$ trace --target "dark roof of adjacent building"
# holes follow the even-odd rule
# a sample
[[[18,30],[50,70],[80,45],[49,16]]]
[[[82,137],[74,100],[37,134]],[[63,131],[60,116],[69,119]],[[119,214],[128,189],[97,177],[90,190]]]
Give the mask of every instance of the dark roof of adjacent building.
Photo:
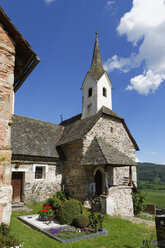
[[[44,157],[59,158],[59,154],[56,148],[56,145],[59,139],[62,134],[64,127],[59,125],[54,124],[30,118],[17,115],[13,115],[13,120],[11,136],[11,146],[13,155],[22,155],[33,156]]]
[[[135,166],[136,164],[136,162],[131,159],[123,153],[109,144],[105,141],[100,138],[96,137],[95,137],[91,143],[83,158],[83,164],[86,165],[96,165],[101,164],[108,165],[108,164],[116,166],[129,166],[127,165]]]
[[[13,40],[15,44],[16,54],[15,64],[14,79],[14,91],[16,92],[23,83],[28,76],[39,62],[40,60],[32,49],[28,42],[24,39],[20,32],[19,32],[15,26],[11,21],[9,17],[5,14],[4,10],[0,7],[0,22]]]
[[[103,106],[97,114],[83,119],[81,119],[81,114],[78,115],[70,119],[64,121],[59,125],[64,125],[65,127],[63,134],[58,144],[59,145],[65,144],[75,140],[81,139],[94,125],[102,115],[107,115],[119,120],[122,122],[128,134],[134,145],[136,150],[139,150],[138,146],[136,143],[136,142],[132,136],[124,120],[124,119],[111,110]]]

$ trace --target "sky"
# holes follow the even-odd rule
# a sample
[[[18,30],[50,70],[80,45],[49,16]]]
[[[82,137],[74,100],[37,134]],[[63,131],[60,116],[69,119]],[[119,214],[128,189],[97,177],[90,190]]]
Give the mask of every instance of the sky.
[[[105,68],[109,75],[113,86],[112,97],[112,110],[124,118],[129,129],[136,141],[140,149],[136,154],[137,158],[140,162],[148,162],[161,163],[165,164],[165,115],[164,113],[165,101],[165,0],[50,0],[30,0],[26,1],[18,0],[11,1],[7,0],[1,0],[1,6],[24,37],[30,44],[32,48],[41,60],[37,66],[15,95],[15,114],[26,116],[57,124],[61,121],[60,114],[64,120],[82,112],[82,93],[80,89],[87,71],[90,69],[95,39],[95,32],[97,31],[98,35],[102,59]]]

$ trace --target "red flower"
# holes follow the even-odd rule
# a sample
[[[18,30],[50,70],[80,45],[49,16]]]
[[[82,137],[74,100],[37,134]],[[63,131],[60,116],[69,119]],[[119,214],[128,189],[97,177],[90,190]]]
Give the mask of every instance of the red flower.
[[[45,212],[45,210],[42,210],[42,212]]]

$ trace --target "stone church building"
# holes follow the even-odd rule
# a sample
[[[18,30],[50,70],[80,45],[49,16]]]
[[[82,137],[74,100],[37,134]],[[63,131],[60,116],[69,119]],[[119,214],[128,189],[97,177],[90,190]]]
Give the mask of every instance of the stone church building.
[[[102,207],[106,213],[111,215],[132,216],[133,214],[132,189],[137,185],[135,154],[139,149],[126,124],[123,118],[112,111],[112,85],[109,77],[107,73],[103,68],[97,34],[95,42],[91,66],[85,77],[82,87],[82,113],[67,120],[63,121],[58,125],[26,117],[13,114],[13,104],[14,100],[13,93],[17,91],[27,77],[35,67],[39,61],[35,53],[27,42],[12,23],[0,7],[0,123],[0,186],[3,190],[0,194],[0,220],[9,223],[10,216],[6,212],[11,213],[11,202],[32,202],[45,200],[48,196],[61,189],[65,189],[70,192],[71,196],[86,204],[90,195],[94,193],[100,197]]]

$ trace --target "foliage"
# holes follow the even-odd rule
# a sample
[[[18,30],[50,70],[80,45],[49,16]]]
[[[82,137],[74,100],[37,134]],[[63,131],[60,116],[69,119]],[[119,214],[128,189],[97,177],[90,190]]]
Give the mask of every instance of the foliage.
[[[0,247],[10,247],[18,245],[21,242],[17,242],[19,241],[15,239],[10,233],[10,229],[3,223],[1,223],[0,228]]]
[[[5,167],[6,166],[3,162],[7,159],[4,157],[0,157],[0,165],[1,165]]]
[[[58,214],[59,207],[68,199],[68,196],[64,193],[66,192],[61,191],[57,191],[56,193],[51,196],[44,202],[43,206],[51,206],[52,209]]]
[[[42,206],[42,210],[41,210],[38,212],[40,216],[47,215],[47,216],[54,215],[55,215],[55,210],[52,209],[51,206]]]
[[[95,212],[91,212],[91,214],[89,216],[89,223],[88,227],[90,228],[95,232],[99,231],[98,230],[99,223],[98,218],[94,213]]]
[[[72,224],[73,221],[76,216],[82,213],[82,205],[80,201],[73,199],[65,201],[65,202],[60,206],[58,214],[59,219],[61,224]]]
[[[85,214],[81,214],[77,216],[76,216],[74,220],[74,225],[79,228],[84,228],[88,226],[89,220],[87,215]]]
[[[165,188],[165,165],[156,164],[152,163],[139,163],[137,167],[138,186],[139,189],[148,189],[159,190],[157,189],[164,190]]]
[[[141,211],[144,211],[146,205],[145,204],[145,193],[141,191],[139,191],[135,193],[132,193],[133,200],[134,214],[136,215],[140,214]]]
[[[24,248],[43,248],[47,247],[52,248],[56,247],[57,248],[94,248],[92,247],[100,248],[98,247],[114,248],[121,247],[119,248],[134,247],[138,247],[142,246],[143,240],[149,239],[153,229],[155,232],[155,228],[151,227],[149,228],[144,224],[140,224],[131,223],[130,221],[119,218],[111,217],[105,214],[103,226],[107,231],[109,231],[108,235],[102,236],[95,238],[88,239],[88,241],[84,240],[79,241],[71,243],[65,244],[50,238],[46,235],[42,233],[28,227],[21,222],[17,218],[18,216],[27,215],[27,213],[23,211],[13,211],[11,219],[11,223],[10,225],[12,229],[14,235],[20,242],[20,243],[24,242]],[[35,210],[30,214],[36,214],[41,208],[42,205],[38,204],[28,205],[30,208]],[[157,240],[156,239],[156,235],[155,233],[153,239]],[[85,209],[86,215],[88,212]]]
[[[89,228],[77,229],[73,227],[68,228],[70,229],[66,228],[52,228],[47,231],[52,234],[52,235],[57,237],[63,240],[71,239],[79,237],[85,235],[91,234],[92,230],[88,229]]]

